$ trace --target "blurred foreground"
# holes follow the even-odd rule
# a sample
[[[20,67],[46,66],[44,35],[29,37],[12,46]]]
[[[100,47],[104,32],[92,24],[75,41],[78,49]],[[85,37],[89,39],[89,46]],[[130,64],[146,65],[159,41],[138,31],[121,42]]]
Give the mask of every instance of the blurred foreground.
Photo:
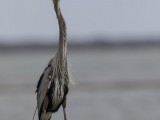
[[[69,50],[69,60],[71,65],[73,77],[77,84],[77,86],[71,88],[68,96],[67,115],[69,120],[160,120],[160,113],[159,115],[160,108],[160,47],[155,47],[136,48],[121,48],[107,49],[103,48],[101,49],[97,48],[93,49],[75,49]],[[42,72],[49,60],[53,57],[55,50],[36,50],[32,49],[30,50],[0,51],[0,99],[1,108],[0,109],[0,119],[5,120],[31,120],[36,106],[36,96],[34,92],[35,90],[36,84]],[[63,120],[62,108],[52,118],[52,120]]]

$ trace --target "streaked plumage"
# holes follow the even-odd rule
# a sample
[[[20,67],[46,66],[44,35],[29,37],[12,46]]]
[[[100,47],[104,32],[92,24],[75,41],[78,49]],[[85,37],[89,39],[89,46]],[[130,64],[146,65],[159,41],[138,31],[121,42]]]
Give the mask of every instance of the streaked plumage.
[[[39,120],[50,120],[52,116],[52,113],[57,112],[59,108],[62,104],[64,115],[64,120],[66,120],[66,110],[65,112],[66,104],[66,98],[68,91],[68,85],[72,83],[70,77],[67,60],[67,33],[65,21],[61,13],[61,11],[59,5],[59,0],[53,0],[54,6],[58,21],[59,25],[59,30],[60,34],[59,37],[59,46],[56,55],[51,59],[46,67],[43,72],[38,82],[37,87],[37,91],[36,89],[37,95],[37,102],[38,114]]]

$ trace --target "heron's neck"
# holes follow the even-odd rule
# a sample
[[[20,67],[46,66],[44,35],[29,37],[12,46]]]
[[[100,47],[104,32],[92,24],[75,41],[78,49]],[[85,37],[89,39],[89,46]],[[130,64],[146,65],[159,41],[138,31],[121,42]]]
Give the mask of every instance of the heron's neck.
[[[59,1],[55,3],[54,2],[55,11],[57,16],[59,27],[59,43],[58,52],[61,58],[63,59],[67,57],[67,30],[65,20],[62,15],[59,5]]]
[[[59,54],[60,52],[63,57],[67,57],[67,33],[66,24],[64,19],[61,13],[58,19],[59,27],[59,48],[58,46]]]

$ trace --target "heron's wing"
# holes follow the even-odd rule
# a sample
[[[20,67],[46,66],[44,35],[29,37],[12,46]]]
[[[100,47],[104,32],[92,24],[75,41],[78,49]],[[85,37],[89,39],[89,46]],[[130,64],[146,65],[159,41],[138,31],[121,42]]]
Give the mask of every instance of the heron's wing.
[[[51,82],[53,75],[53,68],[50,66],[48,66],[44,71],[40,78],[40,79],[37,86],[37,103],[38,111],[39,113],[42,106],[43,101],[46,100],[47,95],[46,97],[46,95],[48,91],[48,90],[50,87]]]

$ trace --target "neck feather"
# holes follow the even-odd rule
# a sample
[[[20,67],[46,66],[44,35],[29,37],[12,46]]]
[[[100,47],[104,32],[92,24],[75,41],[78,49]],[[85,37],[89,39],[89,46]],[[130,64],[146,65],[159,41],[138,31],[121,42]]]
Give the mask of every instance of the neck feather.
[[[59,0],[57,1],[58,0],[53,0],[54,4],[54,6],[56,14],[58,20],[59,28],[59,44],[58,51],[59,55],[63,58],[66,58],[67,56],[67,30],[66,26],[65,19],[64,19],[59,6]]]

